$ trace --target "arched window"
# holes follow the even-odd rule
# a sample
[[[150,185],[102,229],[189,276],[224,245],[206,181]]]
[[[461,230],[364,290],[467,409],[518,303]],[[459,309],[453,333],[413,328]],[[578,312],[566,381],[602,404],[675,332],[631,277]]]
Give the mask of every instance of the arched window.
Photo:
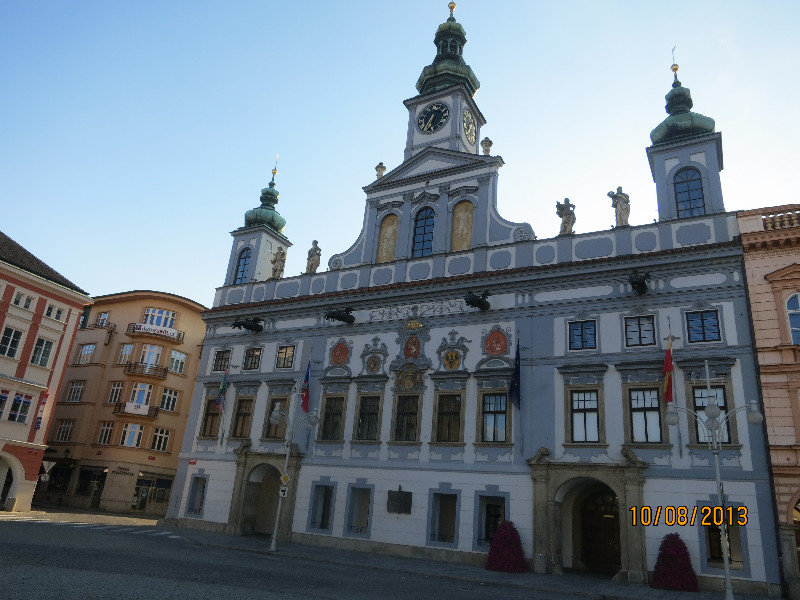
[[[674,177],[674,187],[678,218],[679,218],[705,215],[705,209],[701,174],[696,168],[688,167],[677,172]]]
[[[240,253],[237,265],[234,284],[241,284],[247,282],[249,270],[249,265],[252,253],[250,248],[246,248]]]
[[[434,220],[435,212],[430,208],[423,208],[417,214],[415,219],[412,257],[422,257],[432,254],[432,248],[434,225]]]
[[[378,242],[377,263],[392,262],[395,258],[395,253],[399,220],[396,214],[390,214],[385,217],[381,223]]]
[[[800,294],[794,294],[788,299],[786,304],[790,330],[791,340],[791,344],[800,344]]]
[[[470,201],[465,200],[460,202],[454,206],[452,214],[451,241],[451,251],[457,251],[470,250],[472,243],[473,205]]]

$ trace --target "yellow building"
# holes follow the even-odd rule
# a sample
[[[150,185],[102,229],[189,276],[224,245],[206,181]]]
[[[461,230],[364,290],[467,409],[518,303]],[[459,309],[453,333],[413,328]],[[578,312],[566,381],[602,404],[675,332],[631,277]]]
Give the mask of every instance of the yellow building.
[[[157,515],[165,513],[182,443],[205,327],[200,315],[205,307],[191,300],[172,294],[153,291],[133,291],[96,297],[92,307],[85,312],[69,362],[49,433],[47,458],[55,463],[46,482],[37,489],[36,502],[120,512],[136,511]]]

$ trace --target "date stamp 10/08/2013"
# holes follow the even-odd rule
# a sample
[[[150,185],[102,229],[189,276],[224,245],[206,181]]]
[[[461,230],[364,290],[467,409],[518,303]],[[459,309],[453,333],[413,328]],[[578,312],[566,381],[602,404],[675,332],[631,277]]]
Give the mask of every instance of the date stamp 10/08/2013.
[[[632,526],[657,526],[661,524],[669,526],[694,526],[697,521],[702,526],[731,526],[735,525],[742,526],[746,525],[748,521],[748,509],[744,506],[731,507],[711,506],[697,506],[693,507],[668,505],[664,506],[659,505],[654,507],[648,506],[634,506],[629,509]]]

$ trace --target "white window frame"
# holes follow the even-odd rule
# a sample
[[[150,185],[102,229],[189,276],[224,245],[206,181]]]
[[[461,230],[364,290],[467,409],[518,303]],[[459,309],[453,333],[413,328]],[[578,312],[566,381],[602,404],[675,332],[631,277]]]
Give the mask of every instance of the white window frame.
[[[164,387],[163,389],[160,404],[160,409],[170,412],[176,412],[176,408],[177,402],[179,396],[179,392],[180,391]]]
[[[162,346],[151,344],[144,344],[141,351],[139,364],[147,365],[154,367],[159,365],[160,360],[163,350]]]
[[[32,399],[32,395],[28,394],[24,394],[21,392],[17,392],[14,396],[11,406],[9,410],[8,419],[9,422],[15,422],[21,424],[25,424],[28,416]]]
[[[68,442],[70,441],[74,425],[75,419],[62,419],[58,421],[58,426],[56,434],[56,442]]]
[[[139,424],[131,423],[125,423],[123,429],[119,445],[124,447],[139,448],[141,444],[141,439],[143,434],[144,426]]]
[[[124,389],[124,381],[115,381],[110,383],[111,384],[107,401],[109,403],[115,403],[120,401],[122,397],[122,393]]]
[[[185,367],[186,360],[187,356],[186,354],[177,350],[172,350],[170,360],[169,367],[169,371],[179,374],[183,374]]]
[[[101,445],[110,445],[113,433],[114,424],[113,420],[108,422],[103,422],[102,421],[98,436],[97,444]]]
[[[130,402],[134,404],[149,406],[153,389],[153,385],[151,384],[139,382],[134,382],[130,398]]]
[[[10,358],[15,358],[23,332],[8,326],[3,329],[2,336],[0,336],[0,355]]]
[[[134,348],[134,343],[121,344],[119,356],[118,364],[124,364],[130,361]]]
[[[86,380],[74,380],[76,381],[71,381],[67,393],[65,400],[67,402],[80,402],[85,388]]]
[[[169,429],[163,428],[154,428],[153,437],[150,449],[159,452],[167,452],[168,445],[169,443],[170,433]]]
[[[81,365],[93,363],[94,354],[96,350],[96,346],[95,342],[90,344],[84,344],[80,347],[79,352],[77,364]]]
[[[176,312],[165,309],[154,307],[148,307],[145,309],[144,324],[148,324],[173,329],[176,317]]]
[[[34,349],[32,354],[31,363],[37,366],[46,368],[48,366],[49,360],[53,345],[53,341],[42,338],[37,338]]]

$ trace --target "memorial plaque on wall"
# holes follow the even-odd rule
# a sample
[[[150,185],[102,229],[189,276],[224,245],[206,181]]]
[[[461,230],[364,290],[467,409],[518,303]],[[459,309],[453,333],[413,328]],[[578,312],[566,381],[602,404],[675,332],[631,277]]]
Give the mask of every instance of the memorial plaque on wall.
[[[407,514],[411,514],[412,500],[412,492],[395,491],[389,490],[388,493],[387,508],[387,512],[392,513]]]

